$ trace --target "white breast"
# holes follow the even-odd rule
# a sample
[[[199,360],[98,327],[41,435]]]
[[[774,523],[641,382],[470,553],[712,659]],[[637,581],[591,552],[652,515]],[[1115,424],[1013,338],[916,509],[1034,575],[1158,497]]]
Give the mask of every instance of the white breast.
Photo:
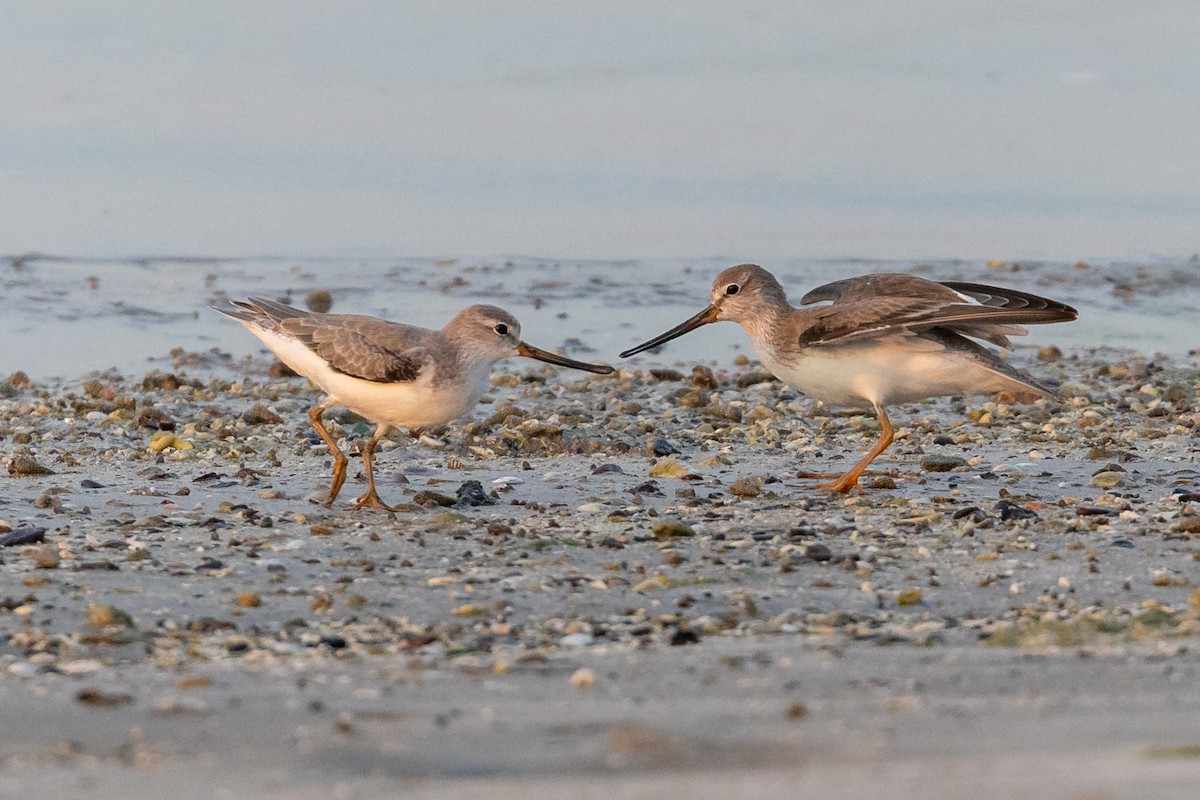
[[[875,402],[884,405],[910,402],[940,396],[988,394],[1019,386],[1016,382],[991,370],[968,355],[945,349],[933,343],[917,340],[910,348],[902,342],[890,340],[807,348],[798,353],[777,354],[771,348],[755,345],[763,364],[780,379],[807,395],[833,406],[868,406]]]

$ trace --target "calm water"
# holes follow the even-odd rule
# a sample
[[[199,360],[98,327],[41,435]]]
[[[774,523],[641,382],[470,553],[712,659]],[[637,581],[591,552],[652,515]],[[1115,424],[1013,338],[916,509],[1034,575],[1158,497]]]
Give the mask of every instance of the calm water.
[[[437,326],[464,304],[487,298],[521,317],[530,341],[553,347],[577,339],[608,357],[699,308],[712,275],[734,262],[757,261],[783,276],[793,295],[829,279],[886,268],[1009,283],[1077,303],[1081,322],[1038,331],[1033,341],[1185,352],[1192,347],[1200,230],[1200,14],[1193,3],[1063,0],[1054,3],[812,2],[564,4],[541,0],[457,4],[350,0],[344,3],[118,0],[107,3],[0,3],[0,254],[51,253],[58,258],[0,261],[0,368],[69,376],[109,365],[136,372],[174,346],[247,354],[257,343],[204,307],[221,293],[303,294],[315,286],[334,290],[338,308]],[[663,357],[724,359],[746,345],[741,332],[721,325],[672,344]],[[158,252],[217,258],[136,260]],[[992,259],[1022,264],[1019,272],[985,266]],[[506,253],[544,254],[557,260],[494,257]]]
[[[671,258],[722,254],[733,262],[796,258],[1141,259],[1152,253],[1183,260],[1200,249],[1200,79],[1200,15],[1194,3],[1109,0],[979,3],[914,0],[601,3],[585,4],[530,0],[457,4],[352,0],[343,3],[116,0],[104,4],[0,2],[0,253],[43,252],[81,256],[128,257],[159,253],[214,255],[478,254],[533,253],[573,258]]]
[[[209,303],[256,294],[291,299],[299,305],[313,288],[332,291],[335,311],[372,314],[437,328],[463,306],[486,301],[509,309],[522,321],[524,339],[547,348],[563,347],[580,357],[613,360],[616,353],[684,319],[706,305],[709,282],[728,259],[558,262],[516,257],[510,260],[350,259],[163,260],[153,261],[65,260],[0,260],[0,342],[0,377],[20,368],[36,377],[78,377],[89,371],[114,367],[134,377],[151,368],[169,368],[168,352],[177,346],[193,352],[225,352],[239,357],[262,350],[256,338],[206,307]],[[764,264],[780,276],[793,299],[820,282],[872,271],[907,271],[933,278],[993,282],[1042,293],[1078,306],[1082,315],[1077,323],[1034,328],[1029,343],[1074,347],[1109,346],[1180,355],[1199,345],[1194,310],[1200,299],[1200,270],[1193,262],[1081,265],[1052,262],[991,265],[979,262],[892,262],[837,260],[779,260]],[[728,364],[737,353],[750,352],[746,335],[731,323],[710,326],[669,344],[660,355],[641,355],[640,362],[711,361]]]

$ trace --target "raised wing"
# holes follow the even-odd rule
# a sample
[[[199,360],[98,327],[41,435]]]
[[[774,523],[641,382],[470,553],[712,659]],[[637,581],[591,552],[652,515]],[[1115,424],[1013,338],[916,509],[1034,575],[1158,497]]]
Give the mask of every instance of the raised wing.
[[[810,323],[798,332],[799,344],[805,346],[841,342],[857,338],[877,337],[906,330],[917,331],[940,328],[992,342],[1003,347],[1012,347],[1006,336],[1025,334],[1023,325],[1073,320],[1077,315],[1076,309],[1061,303],[1020,291],[966,282],[933,282],[915,276],[883,273],[829,283],[812,290],[801,299],[802,305],[831,300],[833,305],[805,313]]]

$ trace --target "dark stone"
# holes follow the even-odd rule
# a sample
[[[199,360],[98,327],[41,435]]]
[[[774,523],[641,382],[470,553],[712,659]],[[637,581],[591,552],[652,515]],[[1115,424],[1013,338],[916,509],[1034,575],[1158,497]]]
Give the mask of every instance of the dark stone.
[[[663,457],[680,453],[681,451],[674,444],[664,438],[659,438],[652,441],[648,449],[651,455],[658,457]]]
[[[821,543],[811,543],[805,547],[804,556],[807,558],[817,562],[823,562],[830,561],[833,557],[833,553],[829,547]]]
[[[689,628],[677,628],[671,635],[668,641],[670,646],[677,646],[699,644],[701,637],[697,632]]]
[[[1118,513],[1115,509],[1093,506],[1080,505],[1076,507],[1075,511],[1077,516],[1113,516]]]
[[[44,542],[45,540],[45,528],[40,528],[25,527],[19,528],[1,537],[0,538],[0,547],[7,547],[27,545]]]
[[[1039,515],[1035,511],[1018,506],[1006,500],[1000,500],[995,504],[994,509],[999,512],[1000,517],[1002,521],[1019,520],[1040,519]]]
[[[153,407],[145,407],[141,411],[136,421],[137,426],[155,430],[172,431],[176,429],[176,424],[167,414]]]
[[[78,570],[95,571],[119,571],[120,567],[116,564],[105,559],[100,560],[86,561],[79,563]]]
[[[470,506],[490,505],[495,504],[495,500],[487,495],[479,481],[471,480],[463,483],[457,490],[458,502],[459,505]]]

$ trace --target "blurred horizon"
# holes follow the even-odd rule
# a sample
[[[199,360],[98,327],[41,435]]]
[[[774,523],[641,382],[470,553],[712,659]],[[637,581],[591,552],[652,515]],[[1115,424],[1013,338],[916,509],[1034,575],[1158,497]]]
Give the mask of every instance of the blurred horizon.
[[[3,3],[0,49],[0,252],[85,257],[211,256],[215,257],[514,256],[597,259],[723,256],[735,261],[781,258],[1058,259],[1186,258],[1200,250],[1200,149],[1193,144],[1200,125],[1200,14],[1183,2],[939,3],[621,3],[565,7],[543,0],[496,3],[193,3],[122,0],[104,5]]]

